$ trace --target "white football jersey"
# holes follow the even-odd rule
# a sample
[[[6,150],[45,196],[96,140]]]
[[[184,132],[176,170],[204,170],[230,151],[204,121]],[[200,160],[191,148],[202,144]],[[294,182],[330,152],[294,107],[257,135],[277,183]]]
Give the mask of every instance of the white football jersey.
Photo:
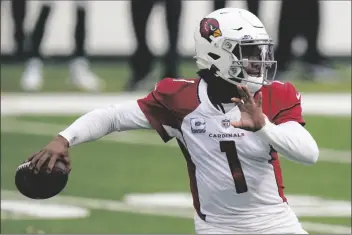
[[[159,134],[165,142],[175,137],[178,142],[187,162],[191,190],[195,209],[200,218],[211,223],[230,223],[238,227],[254,226],[259,227],[272,226],[268,220],[275,220],[274,214],[279,217],[288,212],[288,207],[284,196],[281,170],[277,152],[260,138],[255,133],[232,127],[230,121],[239,120],[241,115],[237,106],[231,104],[226,113],[219,110],[212,104],[207,94],[207,83],[201,79],[176,79],[168,78],[159,82],[154,91],[145,98],[138,100],[138,104],[152,126]],[[269,87],[263,87],[261,91],[263,96],[263,111],[272,123],[278,124],[293,120],[304,124],[301,114],[300,98],[292,84],[275,82]],[[283,222],[278,219],[274,224]]]

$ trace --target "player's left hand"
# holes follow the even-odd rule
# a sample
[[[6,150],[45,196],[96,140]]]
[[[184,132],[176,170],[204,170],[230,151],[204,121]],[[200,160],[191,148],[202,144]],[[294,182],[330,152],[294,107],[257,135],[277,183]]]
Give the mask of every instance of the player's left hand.
[[[265,116],[262,111],[262,94],[260,91],[256,100],[254,98],[252,94],[251,94],[246,86],[237,85],[238,93],[240,97],[232,98],[231,101],[238,105],[239,109],[241,113],[241,119],[238,121],[231,121],[231,125],[236,128],[240,128],[249,131],[255,132],[261,129],[265,124]]]

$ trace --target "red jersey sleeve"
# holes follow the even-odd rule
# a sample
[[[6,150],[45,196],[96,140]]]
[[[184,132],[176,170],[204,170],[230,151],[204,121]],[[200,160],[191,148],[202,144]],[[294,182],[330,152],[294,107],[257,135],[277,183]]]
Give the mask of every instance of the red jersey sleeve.
[[[137,102],[151,125],[166,143],[175,136],[169,134],[165,127],[165,125],[174,129],[180,130],[181,124],[184,117],[198,106],[197,85],[199,81],[194,79],[181,79],[165,78],[156,84],[155,89],[144,98],[137,100]]]
[[[283,83],[276,81],[269,86],[267,86],[262,89],[263,95],[263,112],[268,116],[271,121],[277,125],[289,121],[295,121],[305,126],[305,122],[302,116],[301,95],[291,83]]]

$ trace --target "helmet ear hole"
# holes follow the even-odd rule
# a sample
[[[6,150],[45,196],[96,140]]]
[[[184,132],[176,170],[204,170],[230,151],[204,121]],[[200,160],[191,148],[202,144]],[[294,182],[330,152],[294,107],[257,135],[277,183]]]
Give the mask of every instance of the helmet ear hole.
[[[221,57],[220,56],[216,54],[210,52],[210,53],[207,54],[212,58],[212,59],[217,60]]]
[[[236,58],[240,59],[240,51],[239,44],[237,44],[234,48],[232,52],[234,54]]]

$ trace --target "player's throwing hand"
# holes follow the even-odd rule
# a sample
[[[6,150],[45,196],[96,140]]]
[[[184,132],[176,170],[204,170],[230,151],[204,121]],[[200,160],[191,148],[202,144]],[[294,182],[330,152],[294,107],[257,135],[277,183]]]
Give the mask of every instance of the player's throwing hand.
[[[69,172],[71,170],[70,159],[68,153],[68,142],[63,137],[59,136],[58,136],[55,138],[46,146],[39,152],[33,155],[27,159],[27,162],[31,162],[30,167],[30,169],[33,169],[35,173],[38,173],[43,166],[47,163],[47,173],[50,173],[54,166],[57,160],[62,160],[66,165]]]
[[[239,98],[232,98],[231,100],[238,106],[241,113],[241,117],[239,121],[231,121],[231,125],[236,128],[240,128],[245,130],[254,132],[260,130],[265,124],[265,116],[262,111],[262,94],[260,91],[256,100],[254,98],[252,94],[251,94],[246,86],[237,85],[238,95],[239,93]]]

